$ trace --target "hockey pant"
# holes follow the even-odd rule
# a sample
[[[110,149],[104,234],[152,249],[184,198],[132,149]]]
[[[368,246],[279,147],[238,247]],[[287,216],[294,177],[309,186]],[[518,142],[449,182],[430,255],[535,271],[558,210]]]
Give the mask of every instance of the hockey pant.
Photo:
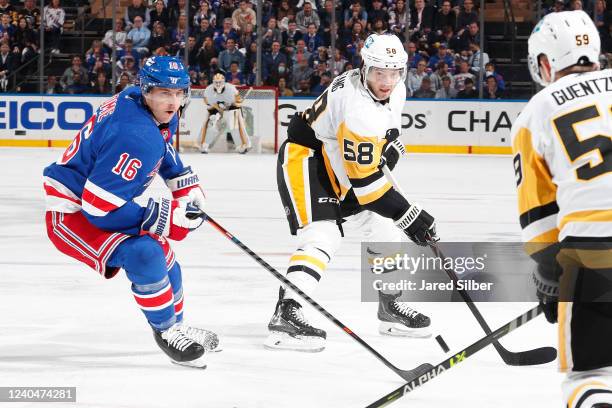
[[[277,166],[277,181],[278,189],[292,235],[297,235],[298,244],[296,250],[290,257],[287,272],[287,278],[307,294],[312,295],[328,264],[339,248],[342,235],[341,225],[345,220],[348,228],[357,230],[365,242],[399,242],[402,238],[402,234],[394,225],[392,221],[370,211],[357,210],[351,215],[343,214],[337,192],[337,182],[321,151],[285,141],[279,151]],[[288,292],[285,297],[294,296]]]
[[[85,264],[108,279],[114,277],[122,267],[131,283],[134,298],[152,327],[161,330],[166,329],[183,318],[183,297],[181,269],[167,240],[152,235],[132,236],[102,230],[90,223],[81,212],[71,213],[48,211],[46,215],[47,232],[50,239],[59,251]]]
[[[209,109],[207,118],[204,123],[202,128],[200,144],[212,147],[215,143],[225,128],[230,132],[233,142],[236,147],[251,147],[251,143],[250,138],[246,130],[245,122],[240,108],[236,107],[231,107],[222,113],[214,109]]]
[[[597,403],[612,403],[612,242],[587,242],[583,239],[576,240],[570,237],[562,242],[562,248],[557,258],[563,269],[560,286],[560,300],[558,310],[559,370],[567,373],[562,389],[567,408],[590,408]]]

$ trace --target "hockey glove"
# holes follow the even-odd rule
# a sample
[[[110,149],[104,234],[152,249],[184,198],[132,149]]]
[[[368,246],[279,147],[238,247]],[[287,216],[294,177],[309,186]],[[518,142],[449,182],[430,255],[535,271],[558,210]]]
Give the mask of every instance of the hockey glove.
[[[545,317],[549,323],[557,323],[558,319],[559,280],[560,270],[561,266],[550,267],[539,264],[537,268],[534,272],[532,278],[537,291],[537,296]]]
[[[390,170],[393,170],[396,165],[401,157],[406,154],[405,147],[399,139],[396,139],[391,142],[387,143],[386,147],[381,156],[381,161],[378,168],[382,168],[386,164]]]
[[[433,217],[424,210],[420,208],[417,204],[412,204],[403,216],[395,221],[395,225],[406,233],[406,234],[416,245],[424,246],[430,243],[437,242],[439,239],[436,234],[435,221]]]
[[[172,192],[173,198],[183,203],[187,203],[195,206],[202,210],[204,209],[205,203],[205,196],[200,184],[197,174],[192,171],[191,167],[187,167],[176,177],[166,181],[168,187]]]
[[[161,198],[157,201],[150,198],[147,206],[145,210],[144,220],[141,227],[142,231],[165,237],[174,240],[179,241],[185,238],[187,234],[201,226],[204,221],[204,219],[198,215],[202,214],[199,208],[187,203],[182,203],[177,200],[172,200],[165,198]]]

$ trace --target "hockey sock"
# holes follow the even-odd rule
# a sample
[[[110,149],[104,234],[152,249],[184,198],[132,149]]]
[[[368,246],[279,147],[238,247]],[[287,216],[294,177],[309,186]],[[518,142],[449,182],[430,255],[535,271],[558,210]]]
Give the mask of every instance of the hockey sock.
[[[174,306],[176,321],[179,322],[183,320],[183,304],[184,298],[182,284],[182,277],[180,265],[178,263],[174,263],[172,267],[168,272],[169,279],[173,290]]]
[[[302,249],[298,249],[290,258],[286,277],[309,296],[312,296],[320,279],[330,260],[324,252],[316,248],[310,247]],[[288,290],[284,297],[288,299],[295,299],[294,292]]]

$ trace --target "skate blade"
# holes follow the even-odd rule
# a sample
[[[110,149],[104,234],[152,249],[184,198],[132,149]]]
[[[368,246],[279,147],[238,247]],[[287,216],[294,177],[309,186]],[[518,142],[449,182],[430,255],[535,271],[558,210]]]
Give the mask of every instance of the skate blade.
[[[205,362],[206,352],[204,355],[197,359],[190,361],[181,362],[177,361],[171,359],[170,361],[174,364],[180,366],[193,368],[200,369],[206,369],[207,367],[206,363]]]
[[[409,328],[403,325],[398,323],[388,322],[380,322],[379,329],[379,333],[385,335],[397,337],[424,338],[428,338],[432,336],[429,327],[417,328]]]
[[[290,336],[289,334],[282,332],[271,332],[264,343],[264,348],[271,350],[286,350],[315,353],[323,351],[325,347],[325,339],[319,337],[305,336]]]

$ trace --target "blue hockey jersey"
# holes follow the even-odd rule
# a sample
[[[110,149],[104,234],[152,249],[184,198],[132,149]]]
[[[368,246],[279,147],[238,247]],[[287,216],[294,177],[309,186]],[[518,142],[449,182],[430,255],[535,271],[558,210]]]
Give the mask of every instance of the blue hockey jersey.
[[[176,114],[169,124],[158,124],[152,114],[143,103],[143,97],[138,87],[130,87],[103,103],[77,134],[72,143],[57,161],[45,168],[44,173],[47,210],[68,213],[81,211],[92,224],[104,230],[139,235],[145,209],[132,200],[144,192],[158,172],[165,181],[175,177],[184,170],[184,166],[172,145],[172,139],[178,126],[178,119]]]

